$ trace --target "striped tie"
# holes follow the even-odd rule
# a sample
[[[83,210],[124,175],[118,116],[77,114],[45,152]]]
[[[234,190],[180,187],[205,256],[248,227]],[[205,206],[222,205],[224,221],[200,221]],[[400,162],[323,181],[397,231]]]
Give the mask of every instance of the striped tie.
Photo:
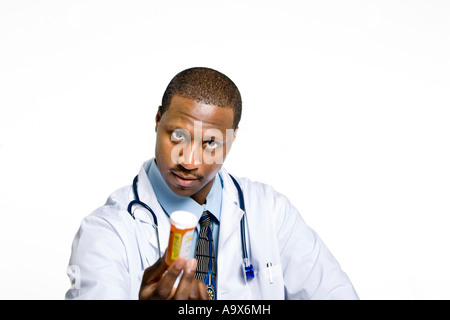
[[[200,280],[205,282],[210,300],[216,300],[215,284],[216,270],[216,264],[214,252],[214,248],[210,223],[211,218],[209,212],[205,211],[202,215],[200,219],[200,232],[197,245],[196,252],[196,258],[198,261],[197,268],[195,274],[196,279]]]

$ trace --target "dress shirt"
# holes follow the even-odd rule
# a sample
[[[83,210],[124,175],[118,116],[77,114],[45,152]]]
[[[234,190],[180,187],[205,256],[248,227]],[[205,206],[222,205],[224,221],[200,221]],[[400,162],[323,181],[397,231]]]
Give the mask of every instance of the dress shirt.
[[[197,218],[199,220],[203,212],[207,210],[212,214],[211,225],[214,244],[215,255],[217,258],[217,252],[219,236],[220,218],[221,212],[223,183],[219,173],[215,176],[213,185],[206,199],[206,203],[202,205],[199,204],[190,197],[183,197],[175,194],[166,183],[162,177],[155,160],[154,159],[147,173],[149,179],[159,203],[165,212],[169,217],[172,212],[179,210],[192,212]],[[191,258],[195,257],[196,246],[200,229],[199,223],[194,233],[193,245],[191,248]]]

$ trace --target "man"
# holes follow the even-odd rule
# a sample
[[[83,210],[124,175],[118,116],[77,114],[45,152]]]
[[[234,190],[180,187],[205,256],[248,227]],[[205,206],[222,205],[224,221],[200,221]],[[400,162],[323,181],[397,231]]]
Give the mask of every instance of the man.
[[[145,162],[132,186],[125,187],[113,193],[104,205],[85,218],[74,240],[68,271],[72,285],[65,298],[104,299],[334,299],[358,299],[349,279],[318,236],[304,222],[297,211],[285,197],[266,185],[230,175],[222,166],[236,137],[241,114],[242,103],[238,88],[229,78],[217,71],[207,68],[191,68],[178,73],[168,85],[156,115],[156,139],[155,158]],[[190,211],[195,214],[199,222],[194,234],[194,242],[189,259],[178,258],[170,267],[166,265],[164,257],[170,231],[169,216],[176,210]]]

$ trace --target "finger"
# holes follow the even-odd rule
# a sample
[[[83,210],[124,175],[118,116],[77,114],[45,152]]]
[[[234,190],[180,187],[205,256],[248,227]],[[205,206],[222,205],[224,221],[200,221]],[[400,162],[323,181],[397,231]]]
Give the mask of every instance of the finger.
[[[199,300],[200,295],[199,295],[197,283],[198,280],[194,280],[192,284],[191,285],[191,290],[188,299],[191,300]]]
[[[189,297],[189,300],[208,300],[208,298],[209,298],[206,290],[206,286],[204,282],[199,280],[194,280],[191,286],[191,293]]]
[[[167,269],[168,267],[165,261],[165,255],[158,260],[151,266],[145,269],[143,275],[140,288],[139,295],[139,299],[141,300],[152,299],[152,294],[159,280]]]
[[[186,262],[184,258],[177,258],[172,264],[163,275],[156,286],[154,291],[152,295],[154,299],[168,299],[170,296],[175,282],[178,277],[183,269]]]
[[[206,288],[206,284],[202,281],[197,281],[196,286],[197,284],[197,291],[199,295],[199,300],[209,300],[209,296]]]
[[[142,280],[142,284],[144,285],[148,285],[152,283],[157,282],[168,268],[167,264],[165,262],[165,253],[164,256],[159,259],[151,266],[146,269],[145,269]]]
[[[168,296],[166,300],[172,300],[175,295],[176,289],[178,288],[172,287],[172,289],[169,296]]]
[[[195,259],[191,259],[185,264],[183,275],[178,285],[174,298],[176,300],[185,300],[189,299],[192,292],[192,290],[193,284],[195,280],[194,275],[196,268],[197,264],[197,260]]]

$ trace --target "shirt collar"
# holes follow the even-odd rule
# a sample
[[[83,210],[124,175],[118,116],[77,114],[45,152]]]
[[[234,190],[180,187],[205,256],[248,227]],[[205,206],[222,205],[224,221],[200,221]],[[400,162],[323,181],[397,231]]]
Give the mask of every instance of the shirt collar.
[[[203,212],[207,210],[214,215],[217,220],[220,221],[221,208],[222,202],[222,192],[223,184],[222,179],[218,173],[215,178],[213,185],[206,199],[206,203],[203,205],[199,205],[196,201],[189,197],[182,197],[177,195],[171,190],[162,177],[155,160],[153,160],[147,173],[158,201],[168,216],[174,211],[181,210],[193,212],[199,220]]]

